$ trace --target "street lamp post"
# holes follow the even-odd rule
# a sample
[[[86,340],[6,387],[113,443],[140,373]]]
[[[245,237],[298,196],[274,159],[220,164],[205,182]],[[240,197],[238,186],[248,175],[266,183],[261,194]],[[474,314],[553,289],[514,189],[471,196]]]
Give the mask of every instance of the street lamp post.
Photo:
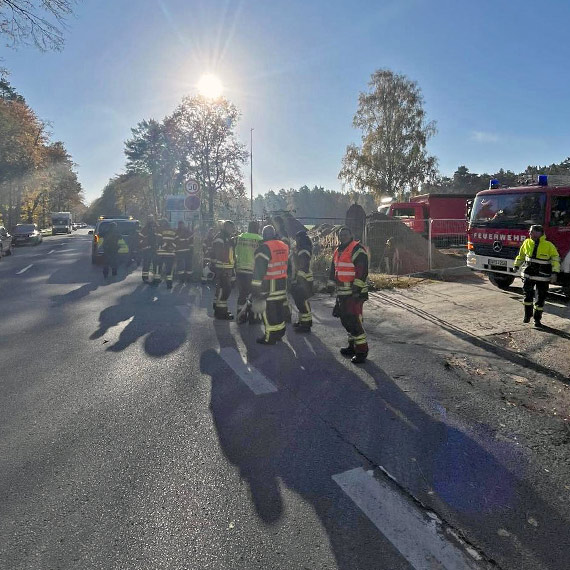
[[[250,217],[253,221],[253,157],[252,153],[253,135],[253,127],[250,130]]]

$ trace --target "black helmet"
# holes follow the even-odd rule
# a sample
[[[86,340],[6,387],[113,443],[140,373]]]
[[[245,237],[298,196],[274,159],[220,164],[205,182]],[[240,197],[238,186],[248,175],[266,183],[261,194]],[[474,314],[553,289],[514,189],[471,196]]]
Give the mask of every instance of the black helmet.
[[[544,229],[542,225],[538,224],[535,224],[531,226],[529,231],[533,231],[538,232],[543,234],[544,233]]]

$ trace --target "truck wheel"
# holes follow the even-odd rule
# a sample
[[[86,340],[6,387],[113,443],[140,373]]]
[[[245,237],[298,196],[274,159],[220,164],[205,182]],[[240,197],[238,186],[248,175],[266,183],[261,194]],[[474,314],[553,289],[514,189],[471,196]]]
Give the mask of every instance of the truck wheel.
[[[514,277],[506,275],[505,276],[492,273],[489,273],[488,276],[490,282],[495,286],[503,290],[507,290],[514,281]]]

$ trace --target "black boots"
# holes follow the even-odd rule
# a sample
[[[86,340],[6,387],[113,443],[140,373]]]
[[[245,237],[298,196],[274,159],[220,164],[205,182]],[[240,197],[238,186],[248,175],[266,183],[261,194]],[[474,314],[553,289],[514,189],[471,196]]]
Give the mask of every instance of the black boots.
[[[351,359],[351,363],[358,364],[363,363],[366,361],[367,357],[367,353],[356,353]]]
[[[533,309],[532,305],[526,305],[524,306],[525,312],[523,322],[524,323],[529,323],[531,318],[533,315]]]
[[[348,347],[342,348],[340,350],[341,355],[348,357],[354,356],[355,354],[354,343],[350,341]]]
[[[535,309],[533,317],[534,317],[534,325],[536,328],[540,328],[543,326],[541,322],[543,311]]]

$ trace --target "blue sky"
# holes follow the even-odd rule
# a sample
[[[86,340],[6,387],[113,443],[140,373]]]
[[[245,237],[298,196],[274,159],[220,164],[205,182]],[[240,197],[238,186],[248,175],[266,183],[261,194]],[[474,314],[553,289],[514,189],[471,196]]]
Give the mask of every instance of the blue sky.
[[[429,143],[429,151],[438,157],[441,173],[449,175],[462,163],[473,172],[494,171],[502,167],[520,171],[530,164],[551,164],[570,155],[569,104],[570,76],[567,72],[570,51],[567,30],[570,19],[569,2],[425,0],[290,0],[286,2],[266,0],[113,0],[82,0],[69,21],[64,52],[42,53],[32,48],[0,49],[0,55],[11,72],[10,81],[42,118],[52,122],[53,140],[63,140],[73,158],[88,202],[99,196],[109,178],[125,169],[124,142],[137,122],[150,118],[161,119],[173,111],[183,96],[195,94],[197,81],[204,72],[216,73],[224,83],[226,96],[242,111],[238,137],[249,146],[250,128],[254,128],[253,139],[254,193],[315,184],[341,190],[337,176],[347,144],[359,141],[359,132],[351,127],[359,92],[365,90],[371,74],[378,68],[388,68],[418,82],[424,96],[428,119],[437,121],[438,133]],[[249,166],[244,176],[249,190]]]

